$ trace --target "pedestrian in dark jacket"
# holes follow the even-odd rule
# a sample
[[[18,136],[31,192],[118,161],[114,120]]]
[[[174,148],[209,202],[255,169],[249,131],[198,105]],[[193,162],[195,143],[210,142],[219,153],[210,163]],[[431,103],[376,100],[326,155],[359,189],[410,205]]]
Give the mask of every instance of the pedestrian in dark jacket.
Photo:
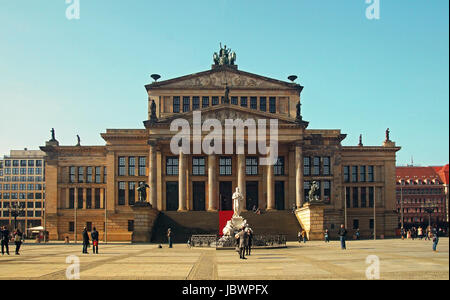
[[[435,226],[432,230],[433,238],[433,248],[432,248],[435,253],[437,251],[437,247],[439,240],[439,232]]]
[[[87,249],[89,245],[89,235],[86,227],[85,227],[82,234],[83,240],[83,254],[88,254]]]
[[[93,254],[98,254],[98,248],[99,238],[99,234],[95,227],[94,227],[92,232],[91,233],[91,237],[93,245]]]
[[[249,228],[246,229],[247,233],[248,241],[246,249],[246,255],[250,256],[251,254],[251,250],[253,237],[253,233],[251,229]]]
[[[248,237],[246,231],[245,232],[244,228],[241,228],[239,232],[239,233],[236,234],[235,238],[238,239],[239,239],[239,251],[240,259],[246,259],[245,256],[245,248],[247,247],[248,243]]]
[[[5,247],[7,255],[11,255],[9,253],[9,248],[10,232],[4,225],[0,233],[1,243],[1,251],[3,256],[5,252]]]
[[[168,240],[169,248],[172,248],[173,247],[172,240],[172,232],[170,227],[167,232],[167,236]]]
[[[330,242],[329,230],[327,229],[326,228],[324,234],[325,242],[328,243]]]
[[[339,238],[340,236],[341,248],[342,250],[346,249],[346,240],[347,230],[345,228],[343,224],[342,223],[341,227],[338,232]]]
[[[14,240],[16,247],[15,253],[16,255],[20,255],[19,251],[22,244],[23,237],[23,233],[19,230],[21,229],[16,229],[13,236],[14,236]]]

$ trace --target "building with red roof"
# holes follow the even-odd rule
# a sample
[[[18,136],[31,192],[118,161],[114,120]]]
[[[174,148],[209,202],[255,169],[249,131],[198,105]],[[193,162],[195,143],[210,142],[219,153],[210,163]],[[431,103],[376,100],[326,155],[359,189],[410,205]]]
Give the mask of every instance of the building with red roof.
[[[430,222],[439,226],[446,226],[448,223],[448,175],[449,164],[445,166],[440,166],[418,167],[414,166],[398,167],[396,169],[397,199],[397,209],[399,213],[399,222],[406,228],[414,226],[428,226]]]

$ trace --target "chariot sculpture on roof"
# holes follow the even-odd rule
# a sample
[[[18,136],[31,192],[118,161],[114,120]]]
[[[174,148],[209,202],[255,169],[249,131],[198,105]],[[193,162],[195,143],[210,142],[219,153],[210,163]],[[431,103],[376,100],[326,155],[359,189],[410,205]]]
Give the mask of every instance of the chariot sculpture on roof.
[[[236,53],[229,48],[228,49],[226,45],[225,44],[223,48],[221,42],[220,45],[220,49],[219,53],[215,52],[213,56],[214,64],[217,65],[235,65],[236,59]]]

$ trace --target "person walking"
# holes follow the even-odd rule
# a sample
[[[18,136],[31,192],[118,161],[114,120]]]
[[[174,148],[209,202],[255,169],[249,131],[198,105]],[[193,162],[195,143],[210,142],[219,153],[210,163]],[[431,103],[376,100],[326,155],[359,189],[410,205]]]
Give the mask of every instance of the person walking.
[[[245,256],[245,249],[248,244],[248,237],[246,231],[243,229],[245,228],[241,228],[239,232],[239,233],[236,234],[235,238],[238,239],[239,239],[239,253],[240,259],[246,259]]]
[[[246,255],[249,256],[251,255],[251,250],[253,237],[253,233],[251,229],[249,228],[247,228],[247,236],[248,240],[246,250]]]
[[[341,245],[341,249],[344,250],[346,249],[346,239],[347,231],[342,223],[340,230],[339,228],[338,234],[340,238]]]
[[[359,240],[360,240],[360,232],[359,227],[356,231],[355,236],[356,234],[356,239]]]
[[[301,234],[303,242],[304,243],[306,243],[307,239],[307,235],[305,230],[302,230]]]
[[[169,248],[173,248],[172,241],[172,232],[170,227],[167,232],[167,236],[168,240]]]
[[[11,255],[9,253],[9,247],[10,233],[6,226],[3,226],[1,232],[0,231],[1,245],[1,251],[3,256],[6,248],[6,251],[7,255]]]
[[[405,234],[406,236],[405,231],[405,230],[402,226],[400,233],[401,235],[401,239],[404,240],[405,238]]]
[[[423,238],[423,230],[421,226],[419,226],[418,229],[418,237],[421,241]]]
[[[302,239],[302,232],[299,231],[298,234],[298,242],[301,243]]]
[[[439,242],[439,232],[435,226],[432,231],[433,237],[433,248],[432,248],[435,253],[437,250],[437,246]]]
[[[325,243],[329,243],[330,241],[329,235],[329,231],[326,227],[324,234]]]
[[[98,254],[98,248],[99,238],[99,234],[95,227],[94,226],[92,233],[91,231],[91,236],[93,247],[93,254]]]
[[[85,254],[88,254],[87,249],[89,245],[89,235],[86,227],[85,226],[82,233],[83,245],[83,252],[81,253]]]
[[[22,244],[23,238],[23,233],[19,230],[21,229],[17,228],[13,235],[15,244],[16,245],[15,254],[16,255],[20,255],[19,251]]]

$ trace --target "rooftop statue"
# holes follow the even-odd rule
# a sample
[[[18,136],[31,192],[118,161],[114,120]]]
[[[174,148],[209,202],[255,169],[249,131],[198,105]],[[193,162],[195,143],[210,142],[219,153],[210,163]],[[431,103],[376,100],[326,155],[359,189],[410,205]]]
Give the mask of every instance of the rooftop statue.
[[[227,47],[226,44],[222,49],[222,44],[220,44],[220,49],[219,53],[215,52],[213,56],[214,64],[217,65],[235,65],[236,59],[236,53]]]

